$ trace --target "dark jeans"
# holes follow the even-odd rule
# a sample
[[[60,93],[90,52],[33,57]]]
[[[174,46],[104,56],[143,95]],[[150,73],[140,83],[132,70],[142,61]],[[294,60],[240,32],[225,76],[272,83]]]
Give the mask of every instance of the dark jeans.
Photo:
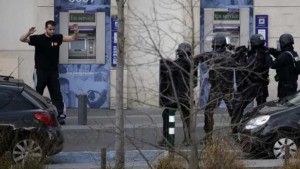
[[[35,70],[34,80],[36,84],[36,90],[39,94],[43,95],[43,94],[45,87],[48,87],[49,93],[52,101],[55,106],[56,106],[58,113],[59,117],[62,113],[63,114],[64,107],[62,95],[60,90],[60,86],[59,77],[58,71],[51,71],[39,70]]]

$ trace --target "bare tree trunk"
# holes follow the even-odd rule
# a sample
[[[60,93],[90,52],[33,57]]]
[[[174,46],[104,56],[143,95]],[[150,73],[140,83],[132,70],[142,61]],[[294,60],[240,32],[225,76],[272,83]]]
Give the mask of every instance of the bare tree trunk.
[[[123,101],[123,84],[124,80],[123,77],[124,71],[123,73],[124,63],[125,52],[124,49],[125,42],[124,25],[124,5],[126,0],[116,0],[118,11],[118,25],[117,40],[118,40],[117,44],[118,44],[117,56],[116,85],[116,141],[115,145],[116,153],[116,158],[115,169],[121,169],[125,168],[125,154],[124,149],[125,141],[124,122]]]
[[[189,159],[190,163],[189,164],[189,168],[192,169],[197,169],[198,167],[199,160],[198,159],[197,137],[196,136],[196,126],[197,112],[195,104],[194,91],[195,82],[194,79],[194,74],[197,69],[197,67],[195,71],[194,65],[195,65],[193,58],[190,63],[191,65],[189,74],[190,78],[190,84],[189,88],[190,92],[190,112],[190,123],[191,143]],[[188,14],[191,14],[189,15],[190,23],[190,31],[189,29],[191,36],[191,45],[194,50],[196,46],[195,39],[195,17],[194,12],[195,4],[196,0],[189,0],[188,2],[187,0],[187,5],[186,9]],[[194,52],[192,54],[194,57]]]

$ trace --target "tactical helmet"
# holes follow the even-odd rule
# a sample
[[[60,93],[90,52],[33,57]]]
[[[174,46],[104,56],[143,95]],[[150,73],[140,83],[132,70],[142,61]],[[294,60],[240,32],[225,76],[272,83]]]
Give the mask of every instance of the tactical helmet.
[[[227,45],[227,42],[225,36],[221,34],[216,34],[213,39],[212,41],[212,45],[215,46],[223,46]]]
[[[189,55],[192,53],[192,49],[190,44],[186,43],[182,43],[180,44],[179,45],[177,50],[177,54],[180,55],[180,54]]]
[[[264,44],[265,42],[264,37],[260,34],[255,34],[251,36],[250,41],[251,46],[260,46]]]
[[[294,40],[292,35],[287,33],[283,34],[282,34],[279,39],[280,46],[285,46],[289,44],[294,44]]]

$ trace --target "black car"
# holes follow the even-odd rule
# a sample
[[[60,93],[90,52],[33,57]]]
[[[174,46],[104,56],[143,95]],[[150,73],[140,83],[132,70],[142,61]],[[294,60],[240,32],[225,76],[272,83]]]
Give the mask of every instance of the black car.
[[[17,163],[22,162],[30,157],[36,158],[36,160],[42,160],[44,157],[54,155],[60,152],[63,148],[63,143],[64,141],[60,126],[57,120],[57,112],[56,107],[52,105],[51,100],[45,98],[39,94],[33,89],[21,80],[8,77],[0,76],[0,155],[2,155],[6,152],[10,151],[12,162]]]
[[[239,128],[239,140],[244,152],[248,152],[254,155],[260,153],[267,155],[274,158],[285,158],[286,154],[286,148],[288,153],[293,156],[300,147],[300,90],[295,94],[287,97],[280,102],[274,101],[268,102],[264,104],[254,108],[247,112],[243,117],[241,121],[241,125]]]

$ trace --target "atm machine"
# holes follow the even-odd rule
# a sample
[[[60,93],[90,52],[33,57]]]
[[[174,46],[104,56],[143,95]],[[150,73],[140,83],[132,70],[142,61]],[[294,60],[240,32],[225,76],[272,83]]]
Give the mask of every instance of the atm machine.
[[[60,12],[60,21],[59,28],[61,34],[72,34],[71,26],[74,24],[78,24],[79,28],[79,38],[75,41],[68,43],[63,43],[60,48],[60,64],[105,64],[105,13],[103,12],[86,13],[86,12],[79,10],[71,10],[67,12]]]
[[[227,8],[204,8],[204,47],[203,51],[208,52],[212,50],[212,40],[214,36],[218,33],[222,33],[226,37],[227,43],[235,46],[248,45],[250,31],[250,17],[249,8],[241,8],[237,9]],[[208,70],[205,64],[200,64],[200,82],[201,88],[199,100],[200,106],[203,107],[207,104],[209,89],[210,87],[208,79]],[[220,107],[225,109],[225,104],[221,103]]]
[[[212,51],[211,50],[211,43],[213,38],[216,33],[221,33],[225,35],[228,44],[231,44],[235,46],[246,45],[248,45],[249,35],[249,8],[241,8],[237,9],[225,8],[205,8],[204,11],[204,52]]]

